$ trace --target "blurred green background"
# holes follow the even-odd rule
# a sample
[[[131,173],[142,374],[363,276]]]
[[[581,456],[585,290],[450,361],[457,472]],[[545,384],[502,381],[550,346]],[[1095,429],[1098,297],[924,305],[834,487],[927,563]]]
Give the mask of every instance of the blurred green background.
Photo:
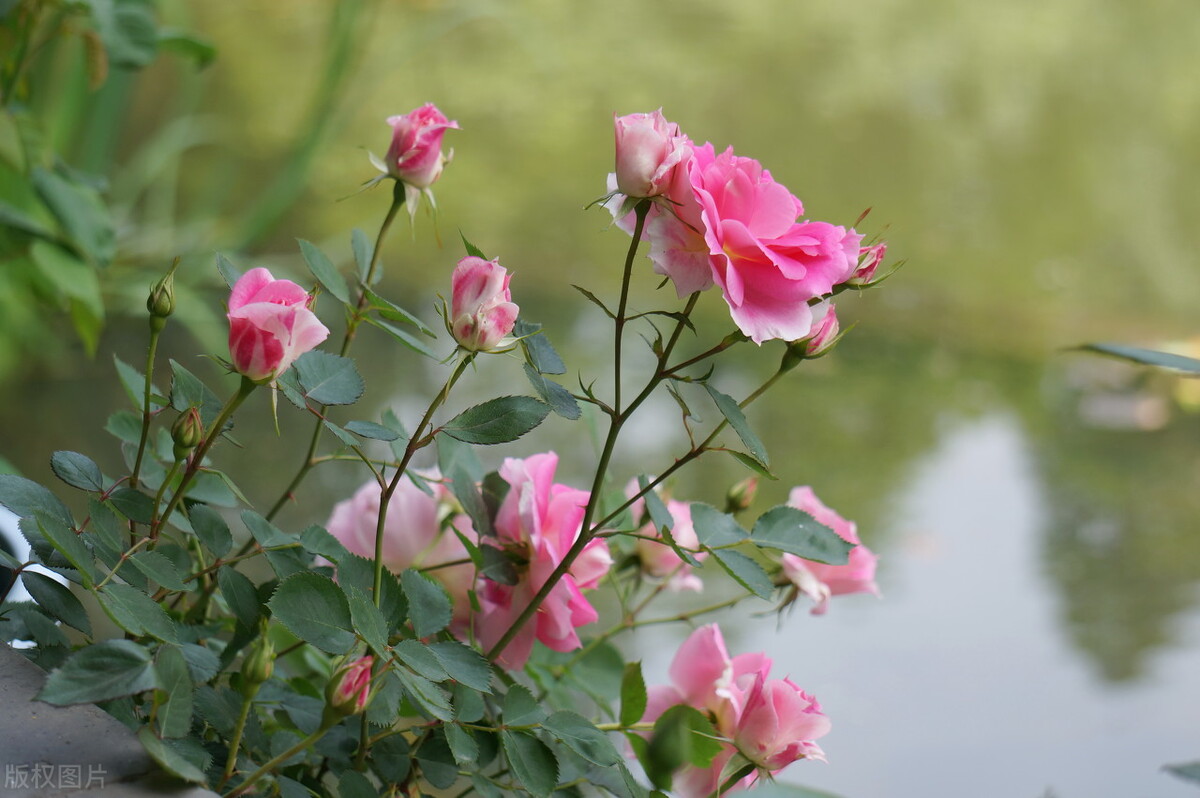
[[[1200,578],[1200,442],[1194,388],[1175,379],[1065,351],[1097,339],[1184,348],[1197,330],[1196,174],[1200,173],[1200,14],[1184,0],[1100,5],[1082,0],[1017,0],[999,5],[946,0],[702,0],[653,2],[294,0],[123,1],[133,54],[98,77],[92,19],[70,4],[4,1],[5,36],[28,9],[67,26],[33,53],[6,95],[0,143],[0,457],[21,474],[50,483],[49,452],[77,448],[116,470],[120,453],[98,427],[124,400],[112,375],[111,354],[138,365],[144,356],[144,300],[148,286],[180,255],[178,315],[164,335],[163,350],[215,384],[224,378],[195,352],[222,353],[225,328],[214,254],[307,278],[294,238],[316,241],[341,264],[350,264],[349,229],[374,233],[389,201],[386,188],[355,194],[373,174],[365,153],[388,148],[387,117],[432,100],[462,127],[445,138],[456,154],[435,189],[440,214],[398,226],[385,249],[385,293],[435,324],[435,295],[446,292],[462,234],[514,272],[513,293],[527,316],[545,324],[573,370],[594,375],[610,332],[569,284],[613,296],[627,240],[591,202],[603,193],[612,161],[611,114],[662,109],[693,138],[757,158],[804,201],[809,217],[847,225],[871,207],[860,230],[889,240],[889,259],[908,263],[887,285],[839,303],[843,325],[858,324],[832,356],[805,366],[751,415],[767,439],[780,480],[760,486],[760,510],[783,500],[790,485],[811,483],[828,504],[857,519],[864,539],[882,553],[885,596],[889,561],[901,567],[912,522],[896,511],[920,467],[954,430],[1003,418],[1028,454],[1022,467],[1045,506],[1028,527],[1037,555],[1039,603],[1067,663],[1100,694],[1149,683],[1179,694],[1154,666],[1164,651],[1200,652],[1196,620]],[[255,445],[274,436],[263,400],[249,418],[231,470],[256,504],[272,502],[306,441],[308,422],[284,408],[284,455]],[[366,331],[355,351],[369,380],[367,407],[409,413],[442,372]],[[654,471],[680,439],[668,400],[619,455],[621,469]],[[30,175],[39,167],[80,186],[102,229],[66,228]],[[742,394],[775,366],[779,351],[746,347],[717,371],[718,386]],[[581,484],[591,456],[564,421],[552,421],[535,442],[564,450],[564,469]],[[712,500],[740,474],[732,460],[681,477],[678,495]],[[316,520],[364,476],[340,465],[312,483]],[[525,391],[515,365],[500,358],[483,369],[479,397],[501,380]],[[730,327],[715,293],[700,304],[710,342]],[[634,299],[644,309],[670,297],[642,267]],[[926,488],[921,500],[954,508],[957,495]],[[64,250],[46,244],[57,237],[93,245]],[[1004,613],[1003,595],[977,611]],[[988,541],[975,538],[974,557],[986,557]],[[335,308],[321,304],[337,336]]]

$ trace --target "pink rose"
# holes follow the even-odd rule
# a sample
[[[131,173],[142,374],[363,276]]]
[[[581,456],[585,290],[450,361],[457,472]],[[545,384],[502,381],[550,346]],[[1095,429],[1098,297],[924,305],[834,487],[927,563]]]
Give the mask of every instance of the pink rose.
[[[406,476],[400,481],[389,503],[382,544],[382,559],[385,567],[396,573],[408,568],[434,568],[427,573],[442,583],[453,601],[455,620],[462,622],[468,617],[470,610],[468,595],[475,578],[474,566],[468,561],[460,565],[435,568],[446,563],[469,560],[469,555],[451,525],[473,540],[476,535],[466,515],[454,516],[443,522],[442,517],[453,502],[448,490],[443,486],[434,484],[434,496],[427,495]],[[351,553],[370,559],[374,558],[375,538],[382,493],[378,481],[372,480],[363,485],[352,497],[337,504],[325,526]],[[437,473],[428,477],[436,481]]]
[[[860,261],[854,275],[847,281],[852,285],[863,286],[871,284],[874,280],[875,274],[885,255],[887,248],[887,242],[883,242],[871,246],[861,248]]]
[[[649,688],[647,707],[642,720],[651,723],[672,706],[685,704],[706,713],[720,734],[733,742],[707,768],[685,767],[673,779],[673,791],[684,798],[704,798],[721,786],[724,767],[738,751],[771,774],[800,758],[825,759],[822,750],[812,741],[828,732],[830,724],[817,702],[787,680],[768,680],[772,662],[763,652],[729,657],[718,625],[712,624],[698,628],[679,648],[668,671],[673,684]],[[753,772],[735,786],[742,788],[750,786],[758,776]]]
[[[681,134],[678,125],[666,121],[660,109],[649,114],[632,114],[620,117],[614,116],[616,155],[616,186],[621,193],[634,198],[654,197],[665,193],[674,175],[675,170],[690,157],[691,149],[689,139]]]
[[[692,187],[701,209],[702,227],[714,280],[720,286],[737,327],[756,343],[777,338],[792,342],[810,334],[812,319],[809,301],[828,294],[834,286],[850,278],[858,263],[860,234],[823,222],[796,222],[803,211],[803,204],[754,160],[735,156],[731,148],[714,157],[711,145],[695,149],[689,172]]]
[[[297,284],[287,280],[276,280],[267,269],[259,267],[248,271],[234,285],[229,299],[227,317],[230,323],[229,348],[234,369],[255,382],[271,381],[289,368],[297,357],[319,345],[330,333],[309,308],[311,297]]]
[[[755,678],[745,700],[745,705],[732,730],[732,737],[739,751],[758,766],[773,773],[800,759],[809,758],[825,760],[823,752],[814,740],[828,733],[832,724],[822,712],[819,703],[788,679],[766,679],[760,673]]]
[[[483,612],[476,616],[476,634],[485,650],[492,648],[538,592],[578,538],[589,493],[553,482],[558,458],[553,452],[522,459],[506,459],[498,473],[511,487],[496,515],[497,546],[524,562],[516,585],[504,585],[483,578],[476,587]],[[583,595],[581,590],[595,587],[613,563],[605,541],[599,538],[590,542],[542,604],[536,617],[522,628],[497,659],[506,669],[521,668],[529,658],[535,638],[554,651],[569,651],[581,647],[576,628],[596,621],[599,615]]]
[[[784,573],[796,588],[814,601],[813,614],[824,614],[831,596],[863,592],[879,595],[874,579],[877,556],[860,542],[854,523],[844,519],[837,513],[824,505],[815,495],[809,486],[793,488],[789,496],[788,505],[806,512],[819,522],[829,527],[844,540],[855,545],[850,551],[848,563],[841,565],[833,565],[807,560],[792,554],[783,554],[781,558]]]
[[[469,255],[460,260],[452,275],[452,300],[450,322],[452,335],[463,348],[473,351],[489,351],[494,349],[511,333],[519,312],[518,306],[511,302],[509,283],[511,276],[497,261],[489,261]]]
[[[830,300],[824,300],[811,308],[814,321],[805,349],[805,357],[814,358],[819,357],[827,352],[837,340],[839,332],[839,323],[834,305]]]
[[[365,655],[348,664],[335,673],[329,683],[326,694],[328,707],[334,712],[340,715],[360,714],[365,709],[369,699],[371,674],[374,658],[370,655]]]
[[[442,140],[446,130],[459,128],[457,122],[448,120],[431,102],[406,114],[388,118],[387,123],[393,128],[393,136],[385,158],[385,163],[389,174],[399,180],[418,189],[427,189],[437,180],[449,158],[442,153]]]
[[[641,563],[642,571],[651,577],[668,580],[668,587],[674,591],[688,590],[697,592],[703,588],[703,582],[692,571],[692,567],[683,561],[671,546],[664,542],[657,542],[648,538],[662,539],[657,528],[652,524],[647,524],[639,532],[644,536],[637,540],[635,549]],[[666,506],[673,519],[671,534],[678,546],[689,551],[699,549],[699,542],[692,523],[689,504],[669,499]],[[703,560],[708,554],[703,552],[695,555],[697,560]]]

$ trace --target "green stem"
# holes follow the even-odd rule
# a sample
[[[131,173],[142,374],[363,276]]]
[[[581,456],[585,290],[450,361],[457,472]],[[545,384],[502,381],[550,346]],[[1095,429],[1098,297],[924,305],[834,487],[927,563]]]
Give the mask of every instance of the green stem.
[[[477,353],[469,352],[463,356],[458,365],[430,404],[409,440],[404,453],[391,480],[382,493],[375,535],[373,597],[375,605],[380,606],[381,596],[382,574],[384,567],[382,555],[386,517],[390,501],[414,454],[430,442],[422,440],[435,412],[447,399],[451,389],[475,358]]]
[[[255,771],[235,789],[225,794],[222,798],[235,798],[247,792],[253,784],[280,764],[300,752],[311,746],[327,733],[332,726],[322,724],[321,728],[272,759]]]
[[[744,778],[754,771],[758,767],[754,764],[749,762],[736,771],[723,782],[720,787],[709,796],[709,798],[718,798],[728,792]]]
[[[253,703],[253,692],[249,695],[244,696],[243,702],[230,744],[229,752],[223,775],[218,785],[218,789],[222,788],[232,776],[236,767],[237,756],[244,731]]]
[[[182,460],[176,459],[165,476],[155,496],[153,507],[152,519],[158,519],[158,512],[164,495],[171,481],[179,470]],[[152,523],[150,534],[150,540],[157,540],[160,530],[160,525]]]
[[[650,199],[643,199],[635,207],[634,213],[636,217],[632,240],[625,259],[618,309],[614,321],[614,400],[613,409],[618,415],[621,411],[621,402],[623,331],[627,321],[626,314],[633,264],[644,228],[646,218],[651,206]]]
[[[142,421],[141,434],[134,466],[129,481],[129,487],[137,489],[145,450],[148,439],[152,415],[151,410],[152,380],[157,346],[162,327],[154,322],[163,320],[159,317],[151,316],[150,329],[150,337],[145,372]]]
[[[219,415],[209,429],[206,437],[195,450],[179,484],[161,517],[156,517],[152,523],[152,537],[165,521],[166,522],[182,500],[191,481],[199,470],[204,458],[215,442],[221,435],[224,425],[242,403],[258,385],[247,377],[242,376],[238,389],[226,403]]]
[[[392,202],[377,235],[363,290],[360,293],[354,312],[349,318],[339,354],[343,357],[347,356],[358,327],[364,318],[363,312],[367,304],[367,288],[374,281],[386,236],[405,201],[405,194],[402,182],[396,181],[394,185]],[[317,463],[316,452],[323,426],[321,422],[326,406],[322,405],[319,409],[306,454],[299,469],[274,505],[265,516],[267,520],[272,520],[283,508],[310,471]]]

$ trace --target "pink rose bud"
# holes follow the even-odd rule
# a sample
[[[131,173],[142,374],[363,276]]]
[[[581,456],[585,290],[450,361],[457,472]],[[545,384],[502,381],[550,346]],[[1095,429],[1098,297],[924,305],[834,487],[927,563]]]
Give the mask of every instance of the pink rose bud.
[[[373,659],[372,655],[365,655],[338,670],[333,676],[327,686],[326,695],[328,710],[335,714],[343,716],[360,713],[365,710],[370,694],[370,684]]]
[[[406,114],[388,118],[387,123],[393,128],[393,137],[385,159],[389,175],[405,183],[420,189],[429,188],[439,177],[445,164],[451,159],[442,153],[442,140],[446,130],[460,128],[457,122],[448,120],[431,102]]]
[[[871,284],[874,280],[875,274],[884,257],[887,247],[886,241],[881,243],[861,249],[859,263],[852,277],[847,281],[850,285],[863,286]]]
[[[473,351],[492,351],[512,332],[519,311],[518,305],[512,303],[509,287],[510,275],[498,262],[468,255],[460,260],[453,273],[450,327],[452,335],[463,348]]]
[[[256,383],[273,380],[291,366],[295,359],[324,341],[330,332],[309,308],[310,298],[303,288],[289,280],[276,280],[267,269],[259,267],[248,271],[235,283],[229,299],[227,317],[230,323],[229,348],[234,369]]]
[[[765,679],[762,674],[758,674],[746,697],[744,706],[737,720],[734,741],[740,752],[757,765],[773,773],[800,759],[809,758],[824,760],[823,751],[812,741],[828,733],[831,727],[828,717],[824,715],[818,702],[787,679]]]
[[[829,301],[824,301],[812,308],[814,322],[810,336],[807,341],[804,355],[808,358],[817,358],[827,353],[837,340],[839,333],[839,324],[834,305]]]
[[[666,121],[660,109],[649,114],[634,114],[618,117],[614,114],[616,153],[616,182],[618,191],[630,197],[652,197],[661,195],[668,190],[674,171],[691,153],[690,141],[680,133],[678,125]]]

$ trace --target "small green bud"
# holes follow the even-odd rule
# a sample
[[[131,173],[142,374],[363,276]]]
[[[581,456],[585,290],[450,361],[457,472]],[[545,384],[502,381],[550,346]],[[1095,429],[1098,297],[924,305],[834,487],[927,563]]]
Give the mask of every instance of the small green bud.
[[[173,453],[177,460],[182,460],[202,441],[204,433],[201,417],[197,408],[192,407],[180,414],[172,427],[171,432],[174,445]]]
[[[163,277],[151,288],[146,305],[152,319],[164,319],[172,314],[175,308],[174,279],[174,273],[179,263],[179,258],[176,258],[169,272]]]
[[[243,662],[242,681],[244,691],[256,692],[260,685],[270,679],[273,672],[275,657],[274,647],[266,636],[260,636],[256,641]]]
[[[735,514],[746,510],[753,504],[756,497],[759,479],[755,476],[750,476],[732,486],[726,494],[726,512]]]

